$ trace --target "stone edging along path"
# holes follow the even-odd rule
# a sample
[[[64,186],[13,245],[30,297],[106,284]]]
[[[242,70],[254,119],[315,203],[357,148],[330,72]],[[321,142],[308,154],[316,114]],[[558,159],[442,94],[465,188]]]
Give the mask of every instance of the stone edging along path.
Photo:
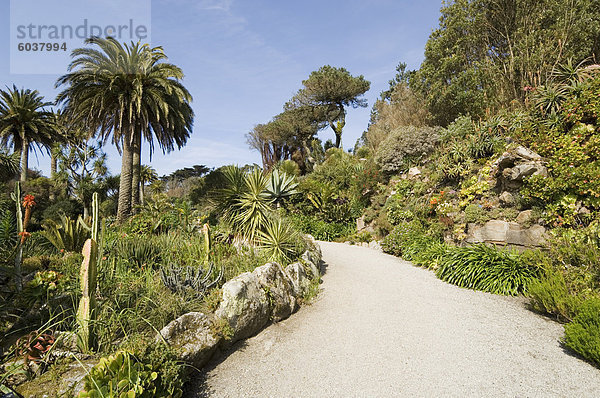
[[[319,266],[322,256],[320,247],[310,235],[308,239],[309,248],[301,257],[300,261],[289,265],[284,269],[276,263],[268,263],[255,269],[254,271],[241,274],[225,283],[222,288],[222,299],[216,313],[208,315],[200,312],[192,312],[183,315],[171,322],[160,331],[157,340],[165,342],[179,353],[181,359],[196,368],[201,368],[214,354],[220,348],[227,348],[237,341],[250,337],[261,331],[270,322],[278,322],[288,317],[299,308],[299,303],[309,290],[315,278],[320,278]]]

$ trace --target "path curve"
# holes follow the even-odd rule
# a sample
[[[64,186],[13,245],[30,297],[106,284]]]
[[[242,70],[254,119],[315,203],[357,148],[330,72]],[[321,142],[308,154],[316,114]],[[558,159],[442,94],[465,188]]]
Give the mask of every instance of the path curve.
[[[321,293],[314,304],[305,307],[285,321],[272,325],[256,336],[238,345],[230,355],[208,365],[204,374],[196,377],[188,397],[406,397],[594,397],[600,393],[600,370],[566,352],[559,341],[563,334],[563,326],[526,310],[523,299],[498,296],[459,288],[436,279],[433,273],[372,249],[320,242],[326,267]]]

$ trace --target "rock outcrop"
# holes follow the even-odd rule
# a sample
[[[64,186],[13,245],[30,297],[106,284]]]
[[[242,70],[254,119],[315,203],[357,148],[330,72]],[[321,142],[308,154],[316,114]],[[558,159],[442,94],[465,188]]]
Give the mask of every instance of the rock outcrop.
[[[496,160],[492,166],[494,176],[497,180],[497,188],[503,191],[513,191],[518,189],[523,185],[524,179],[530,176],[535,175],[548,176],[548,171],[540,155],[522,146],[517,146],[505,152]]]
[[[499,220],[490,220],[482,226],[475,224],[469,224],[466,242],[471,243],[491,243],[503,246],[511,246],[516,248],[539,247],[543,246],[546,240],[545,227],[538,225],[534,225],[529,228],[524,228],[516,222],[510,222]]]
[[[14,389],[24,397],[31,398],[40,398],[70,396],[77,396],[79,392],[84,388],[83,379],[90,369],[98,363],[98,360],[92,359],[87,360],[76,361],[67,365],[62,369],[59,378],[52,372],[46,372],[38,378],[20,385]]]
[[[232,340],[236,341],[250,336],[254,334],[265,326],[269,320],[270,313],[269,300],[265,291],[254,273],[247,272],[236,277],[227,282],[222,288],[223,296],[220,305],[215,314],[216,318],[222,318],[227,320],[233,332],[233,336]]]
[[[178,352],[180,359],[196,367],[200,367],[208,361],[216,349],[222,338],[214,334],[212,330],[212,321],[206,314],[199,312],[191,312],[181,316],[175,320],[171,322],[161,330],[156,339],[164,341]]]

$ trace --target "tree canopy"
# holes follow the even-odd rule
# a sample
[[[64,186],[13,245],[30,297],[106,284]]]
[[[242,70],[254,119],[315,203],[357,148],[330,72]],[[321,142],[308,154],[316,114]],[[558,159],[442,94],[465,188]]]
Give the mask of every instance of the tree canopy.
[[[567,1],[539,0],[457,0],[446,4],[442,7],[439,27],[432,32],[425,49],[425,59],[418,71],[410,76],[410,86],[425,96],[435,124],[446,125],[462,114],[469,114],[474,117],[482,116],[488,109],[493,112],[501,107],[508,107],[513,100],[524,101],[526,87],[543,85],[549,79],[554,68],[570,59],[576,64],[586,59],[598,62],[600,55],[600,0],[571,0]]]
[[[346,110],[349,106],[355,108],[367,106],[367,100],[360,97],[370,89],[370,82],[365,79],[363,75],[356,77],[351,75],[348,70],[326,65],[311,73],[308,78],[302,82],[303,86],[287,105],[286,109],[310,107],[319,109],[318,113],[320,117],[319,121],[327,123],[335,133],[336,139],[336,147],[341,147],[342,130],[345,125]]]

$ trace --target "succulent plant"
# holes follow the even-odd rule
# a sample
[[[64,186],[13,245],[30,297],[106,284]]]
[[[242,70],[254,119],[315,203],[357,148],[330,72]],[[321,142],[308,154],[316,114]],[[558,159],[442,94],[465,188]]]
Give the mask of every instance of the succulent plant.
[[[223,276],[224,270],[222,266],[217,276],[215,274],[214,265],[211,263],[207,269],[195,266],[172,266],[160,268],[160,276],[163,284],[173,292],[180,292],[191,291],[199,296],[203,296],[209,289],[217,285]]]
[[[79,328],[78,331],[78,344],[80,349],[84,351],[89,351],[94,347],[96,339],[93,328],[93,324],[96,314],[96,306],[95,293],[97,281],[97,271],[98,245],[96,240],[98,235],[98,194],[94,193],[92,199],[92,229],[91,234],[92,238],[87,240],[84,245],[82,252],[84,257],[80,271],[80,280],[82,295],[79,305],[76,317]]]

